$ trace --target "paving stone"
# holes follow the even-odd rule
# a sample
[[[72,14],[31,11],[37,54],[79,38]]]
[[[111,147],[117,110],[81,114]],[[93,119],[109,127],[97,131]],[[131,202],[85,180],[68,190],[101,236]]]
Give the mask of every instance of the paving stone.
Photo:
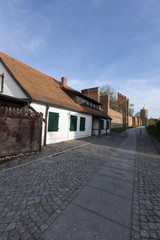
[[[7,226],[6,231],[10,231],[14,229],[15,229],[16,224],[15,223],[11,223]]]
[[[155,223],[148,223],[150,229],[155,230],[157,229],[157,227]]]
[[[149,234],[151,238],[155,239],[159,238],[158,237],[155,231],[149,231]]]
[[[148,232],[145,230],[141,230],[140,233],[141,237],[143,237],[148,238],[149,236]]]
[[[0,234],[0,240],[7,240],[8,238],[8,232],[4,232]]]
[[[160,190],[159,184],[160,178],[159,171],[160,173],[160,156],[155,145],[155,141],[148,135],[145,129],[143,129],[143,135],[140,137],[137,133],[137,147],[136,151],[137,151],[136,157],[135,168],[134,189],[133,196],[133,201],[132,228],[132,233],[135,229],[135,226],[137,226],[137,230],[139,228],[141,236],[141,239],[159,239],[159,233],[160,225],[157,224],[160,223],[160,205],[157,203],[160,202],[160,198],[159,194]],[[134,214],[135,205],[137,206],[138,203],[139,214],[137,210],[138,217],[136,220],[133,214]]]
[[[115,134],[111,137],[94,138],[89,138],[69,141],[59,144],[48,146],[40,153],[12,161],[4,164],[0,166],[0,181],[3,187],[2,192],[2,197],[0,203],[0,220],[2,223],[0,227],[2,234],[6,234],[8,238],[4,239],[11,240],[11,235],[7,235],[7,234],[13,232],[14,228],[16,231],[12,237],[20,235],[20,239],[40,239],[42,232],[46,230],[50,224],[54,222],[57,217],[61,213],[74,197],[77,193],[82,188],[109,157],[116,147],[120,145],[123,138]],[[59,155],[54,157],[47,157],[47,156],[56,153],[54,152],[65,150],[71,147],[79,147],[80,144],[84,144],[86,143],[91,143],[91,144]],[[41,157],[46,157],[46,159],[40,160]],[[28,163],[27,165],[23,165],[23,163]]]
[[[6,163],[0,166],[0,171],[5,170],[8,172],[0,172],[0,181],[3,187],[2,192],[2,197],[0,203],[0,237],[5,237],[5,240],[11,240],[9,233],[17,230],[17,238],[20,233],[20,239],[41,239],[41,235],[45,225],[48,226],[54,222],[58,215],[62,213],[65,208],[72,200],[77,193],[90,179],[94,174],[105,162],[107,167],[107,160],[116,147],[120,145],[122,138],[116,135],[109,138],[93,138],[71,141],[57,145],[52,146],[48,146],[40,153]],[[133,203],[131,239],[139,239],[141,232],[141,239],[153,239],[160,238],[160,208],[159,204],[160,200],[160,188],[158,183],[160,182],[160,156],[153,141],[143,128],[142,136],[137,135],[137,140],[136,159],[134,168],[135,172],[134,180]],[[60,150],[64,150],[70,147],[77,147],[81,144],[90,142],[96,140],[91,144],[55,157],[48,156]],[[123,163],[115,168],[115,174],[118,174],[119,168],[124,169],[125,159],[122,159]],[[128,164],[128,169],[133,168],[133,164]],[[39,159],[46,156],[44,161]],[[21,164],[28,162],[27,166]],[[10,167],[17,167],[18,168],[10,169]],[[123,169],[120,174],[124,174]],[[16,236],[16,231],[15,233],[12,237]]]
[[[48,226],[49,225],[45,224],[41,226],[40,229],[41,231],[45,231],[48,227]]]

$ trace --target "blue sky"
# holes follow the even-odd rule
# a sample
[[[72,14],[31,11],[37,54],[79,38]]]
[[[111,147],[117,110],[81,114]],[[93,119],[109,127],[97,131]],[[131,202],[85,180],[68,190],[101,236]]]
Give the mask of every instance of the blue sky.
[[[68,85],[78,90],[91,87],[101,86],[106,83],[116,90],[127,96],[135,106],[135,113],[139,111],[145,104],[149,111],[149,117],[160,117],[160,30],[160,0],[44,0],[0,0],[0,51],[5,53],[59,80],[64,75],[68,80]]]

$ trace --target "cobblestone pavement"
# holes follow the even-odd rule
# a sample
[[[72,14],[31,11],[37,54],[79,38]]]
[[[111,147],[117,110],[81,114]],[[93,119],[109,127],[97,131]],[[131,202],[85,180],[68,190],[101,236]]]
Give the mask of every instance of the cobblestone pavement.
[[[152,140],[144,128],[142,135],[139,135],[139,129],[137,129],[137,149],[135,167],[135,179],[134,183],[133,204],[132,223],[131,240],[139,239],[144,240],[149,239],[147,240],[155,239],[160,240],[160,157],[159,146],[157,147],[156,141]]]
[[[90,144],[61,154],[54,157],[50,155],[54,152],[50,147],[47,153],[47,150],[36,156],[30,156],[28,160],[28,164],[24,164],[27,160],[21,161],[15,161],[9,164],[5,163],[1,166],[0,177],[0,240],[17,240],[19,239],[28,240],[36,239],[40,240],[43,232],[49,227],[70,202],[74,196],[103,164],[114,150],[118,147],[125,137],[119,136],[105,137],[98,139]],[[77,139],[72,146],[74,147],[80,145]],[[44,159],[38,160],[41,156],[46,158]],[[65,150],[62,146],[59,150]],[[32,161],[34,157],[37,161]],[[68,145],[66,144],[66,150]],[[16,166],[17,162],[19,165]]]
[[[9,161],[5,162],[5,164],[2,162],[0,162],[0,170],[4,169],[8,169],[9,167],[13,167],[18,165],[27,163],[35,161],[41,159],[46,158],[44,157],[55,155],[59,153],[67,150],[76,148],[85,144],[88,144],[97,140],[99,138],[97,137],[85,137],[87,138],[83,138],[72,140],[66,141],[58,143],[52,144],[45,146],[42,147],[42,151],[40,152],[34,152],[26,155],[22,157],[18,157]],[[114,133],[110,134],[113,135],[114,135]]]

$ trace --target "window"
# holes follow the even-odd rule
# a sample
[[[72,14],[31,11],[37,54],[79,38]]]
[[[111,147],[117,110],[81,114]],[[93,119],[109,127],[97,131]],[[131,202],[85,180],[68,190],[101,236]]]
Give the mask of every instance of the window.
[[[101,120],[101,129],[104,129],[104,120]]]
[[[77,129],[77,116],[71,115],[70,120],[70,131],[76,131]]]
[[[99,108],[97,104],[96,107],[97,111]]]
[[[49,112],[48,128],[48,132],[58,131],[59,116],[59,113]]]
[[[90,102],[86,101],[86,104],[89,105],[89,103]]]
[[[85,123],[86,119],[84,117],[80,117],[80,131],[85,131]]]
[[[90,102],[90,103],[91,108],[93,104]]]
[[[78,102],[81,102],[81,98],[79,97],[77,97]]]
[[[1,74],[0,77],[0,92],[2,93],[4,90],[4,74]]]
[[[86,100],[82,99],[82,103],[85,103],[85,101]]]

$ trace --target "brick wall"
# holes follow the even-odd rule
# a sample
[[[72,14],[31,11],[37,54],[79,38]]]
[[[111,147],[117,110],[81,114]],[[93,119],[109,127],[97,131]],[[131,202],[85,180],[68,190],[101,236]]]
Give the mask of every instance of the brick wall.
[[[108,95],[105,95],[103,96],[100,97],[101,104],[102,102],[102,107],[101,107],[103,111],[109,115],[112,119],[111,124],[111,128],[113,128],[122,127],[123,125],[123,114],[119,112],[115,111],[111,109],[110,108],[110,96]]]
[[[113,128],[122,127],[123,125],[123,117],[122,113],[120,113],[111,109],[110,108],[108,114],[112,119],[111,124],[111,128]]]
[[[25,153],[35,151],[40,151],[41,149],[41,142],[42,120],[42,114],[32,112],[28,111],[24,111],[23,109],[5,108],[1,107],[0,110],[0,138],[1,142],[0,147],[0,157],[6,156],[9,155],[13,155],[21,153]]]
[[[102,103],[101,110],[105,112],[107,114],[112,118],[111,125],[112,128],[120,127],[125,126],[138,126],[142,125],[141,119],[140,119],[137,117],[133,117],[129,116],[129,99],[125,96],[120,93],[118,93],[118,111],[117,111],[110,109],[110,96],[108,95],[100,96],[100,88],[96,87],[96,88],[85,89],[81,91],[82,93],[83,94],[97,101]]]
[[[111,125],[112,128],[120,127],[125,126],[138,126],[142,125],[142,122],[140,118],[139,117],[135,117],[129,116],[129,101],[126,97],[119,93],[118,94],[118,107],[119,111],[115,111],[111,109],[110,108],[110,97],[109,95],[105,95],[100,97],[100,100],[102,104],[102,110],[106,113],[112,118]]]
[[[81,93],[97,101],[98,102],[100,102],[100,88],[98,87],[94,88],[93,88],[81,90]]]
[[[104,96],[100,96],[100,101],[102,104],[101,108],[102,110],[103,111],[109,115],[110,105],[110,96],[108,95],[102,95]]]
[[[133,119],[133,126],[139,126],[140,124],[140,122],[139,117],[132,117]]]
[[[133,124],[133,117],[131,116],[129,116],[128,121],[128,126],[132,126]]]

